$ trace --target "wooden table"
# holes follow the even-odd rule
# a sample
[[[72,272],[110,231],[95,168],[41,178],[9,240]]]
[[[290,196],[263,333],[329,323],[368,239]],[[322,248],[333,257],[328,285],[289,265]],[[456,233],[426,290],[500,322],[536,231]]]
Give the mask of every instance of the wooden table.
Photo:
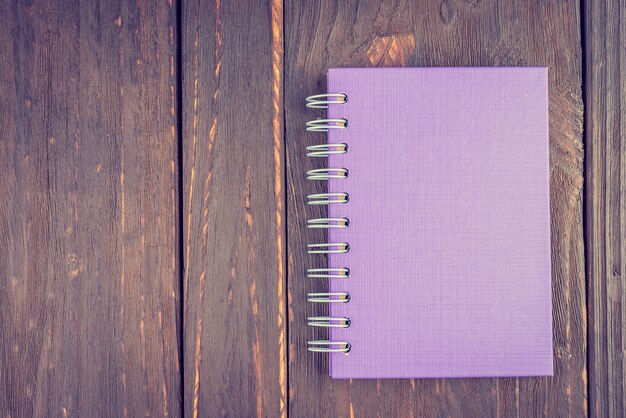
[[[551,1],[440,0],[420,1],[221,1],[0,1],[0,66],[0,416],[6,417],[53,416],[99,417],[182,416],[472,416],[625,416],[624,359],[626,228],[626,5],[621,0]],[[333,381],[327,376],[327,358],[305,352],[305,341],[313,335],[303,319],[313,311],[303,298],[312,285],[301,274],[308,264],[304,244],[315,238],[304,226],[305,217],[315,214],[305,203],[304,172],[314,166],[302,149],[314,139],[302,129],[311,115],[303,106],[305,96],[325,90],[326,69],[338,66],[521,66],[549,66],[551,193],[555,377],[542,378]]]

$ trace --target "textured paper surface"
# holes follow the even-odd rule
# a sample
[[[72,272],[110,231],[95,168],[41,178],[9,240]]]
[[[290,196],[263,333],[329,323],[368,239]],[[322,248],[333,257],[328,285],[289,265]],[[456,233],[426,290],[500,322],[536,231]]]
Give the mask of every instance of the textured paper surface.
[[[351,278],[331,281],[331,292],[349,291],[353,299],[347,304],[330,304],[331,315],[351,317],[352,325],[347,329],[330,329],[331,339],[352,343],[350,355],[331,354],[331,376],[336,378],[454,377],[552,375],[552,333],[549,197],[547,68],[416,68],[364,69],[329,69],[327,91],[348,93],[348,104],[329,106],[329,118],[348,118],[348,130],[331,130],[328,142],[349,144],[348,154],[329,157],[329,166],[349,168],[349,178],[329,181],[329,192],[349,192],[350,203],[329,205],[329,217],[349,217],[349,229],[329,229],[329,242],[350,242],[350,253],[329,256],[329,267],[350,267]]]

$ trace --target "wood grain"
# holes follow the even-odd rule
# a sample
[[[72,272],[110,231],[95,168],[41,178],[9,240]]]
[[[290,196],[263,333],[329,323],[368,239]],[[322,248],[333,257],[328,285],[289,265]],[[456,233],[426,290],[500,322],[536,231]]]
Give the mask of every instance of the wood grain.
[[[621,417],[625,415],[624,364],[624,329],[626,322],[624,294],[626,274],[626,86],[626,7],[623,2],[614,0],[590,2],[585,3],[586,53],[586,118],[585,139],[587,156],[585,185],[586,205],[586,262],[589,292],[588,296],[590,417]]]
[[[582,60],[579,7],[577,2],[434,1],[418,2],[295,1],[285,3],[285,89],[287,176],[289,328],[289,411],[292,416],[307,416],[313,412],[321,416],[525,416],[540,414],[548,416],[586,416],[586,330],[584,256],[581,194],[583,179],[581,72]],[[324,334],[307,328],[305,316],[323,313],[305,302],[306,291],[324,290],[324,284],[308,282],[303,273],[314,262],[306,253],[306,243],[324,240],[323,234],[312,233],[305,228],[305,218],[323,216],[321,208],[308,208],[305,202],[305,194],[320,190],[305,180],[305,170],[322,167],[323,162],[306,159],[304,146],[322,141],[321,135],[304,133],[305,122],[318,114],[304,109],[305,96],[325,91],[325,75],[329,67],[370,66],[405,66],[500,66],[515,65],[548,66],[550,82],[550,142],[555,374],[554,378],[334,381],[329,378],[327,357],[306,353],[306,341]]]
[[[286,354],[286,300],[284,194],[284,168],[282,80],[282,2],[266,4],[254,1],[233,3],[185,0],[183,4],[183,145],[184,153],[183,232],[185,268],[184,279],[184,399],[186,416],[286,416],[287,373]]]
[[[177,252],[177,147],[174,62],[175,54],[175,6],[164,2],[151,4],[41,1],[37,2],[1,1],[0,56],[0,249],[0,396],[0,413],[3,417],[58,416],[180,416],[179,332],[178,295],[179,260]]]
[[[0,226],[0,416],[182,416],[231,416],[584,416],[624,416],[626,397],[624,388],[625,166],[625,80],[626,8],[620,0],[583,1],[581,21],[579,2],[539,2],[480,0],[377,1],[242,1],[175,0],[139,2],[0,1]],[[314,186],[305,181],[305,170],[323,165],[305,157],[304,146],[324,139],[304,132],[305,121],[322,114],[304,110],[304,97],[325,90],[326,69],[339,66],[442,66],[446,65],[543,65],[550,67],[550,138],[555,377],[527,379],[467,379],[340,381],[329,380],[327,358],[306,353],[306,340],[324,335],[306,328],[305,316],[319,312],[304,301],[306,292],[325,288],[304,278],[304,269],[314,266],[304,250],[307,242],[324,240],[323,233],[307,231],[303,220],[322,215],[321,208],[308,209],[304,199]],[[182,51],[178,51],[177,10],[182,10]],[[583,93],[585,98],[585,175],[583,180]],[[182,86],[177,83],[177,55],[182,59]],[[581,194],[585,184],[584,248]],[[589,383],[586,365],[586,335],[589,339]],[[585,271],[588,281],[585,309]],[[178,120],[183,130],[179,144]]]

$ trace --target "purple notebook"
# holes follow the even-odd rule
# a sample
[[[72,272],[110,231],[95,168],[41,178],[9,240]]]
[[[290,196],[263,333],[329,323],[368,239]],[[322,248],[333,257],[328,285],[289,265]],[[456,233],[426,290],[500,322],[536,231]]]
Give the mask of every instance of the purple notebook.
[[[346,118],[347,129],[330,129],[328,143],[347,143],[348,153],[328,156],[328,166],[350,170],[347,178],[328,181],[329,193],[349,193],[349,203],[328,205],[329,218],[349,218],[349,228],[329,228],[328,242],[349,242],[349,253],[328,255],[329,268],[350,268],[350,278],[330,280],[330,292],[349,292],[349,303],[330,303],[330,316],[351,318],[350,328],[330,328],[330,340],[350,342],[350,353],[331,353],[330,373],[333,378],[396,378],[511,376],[541,376],[553,374],[548,136],[548,76],[546,68],[345,68],[328,70],[328,93],[347,93],[347,103],[328,106],[328,118]]]

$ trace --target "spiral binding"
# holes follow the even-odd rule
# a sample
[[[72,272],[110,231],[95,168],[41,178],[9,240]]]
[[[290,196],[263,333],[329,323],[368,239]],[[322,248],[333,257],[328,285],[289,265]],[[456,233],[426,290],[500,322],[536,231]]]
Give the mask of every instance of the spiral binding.
[[[307,317],[307,325],[314,327],[327,327],[348,328],[351,324],[351,320],[346,317]]]
[[[351,349],[351,344],[347,342],[334,342],[327,340],[317,340],[313,341],[308,341],[308,350],[312,352],[316,352],[331,353],[335,352],[348,354]]]
[[[318,119],[306,122],[306,130],[313,132],[327,132],[332,129],[345,129],[348,127],[348,123],[347,119],[343,118],[337,119]]]
[[[349,201],[349,197],[348,193],[322,193],[320,194],[311,194],[307,196],[308,202],[306,202],[310,205],[326,205],[336,203],[340,203],[344,204]]]
[[[321,94],[310,96],[306,98],[306,106],[310,108],[328,108],[328,104],[343,104],[347,103],[348,98],[347,94],[343,93],[332,93],[330,94]]]
[[[307,278],[318,278],[341,279],[345,279],[349,278],[350,274],[350,268],[315,268],[307,269]]]
[[[345,242],[338,243],[326,243],[312,244],[308,244],[308,254],[336,254],[345,253],[349,252],[350,248],[349,244]]]
[[[344,168],[327,168],[323,169],[315,169],[307,171],[307,179],[312,180],[321,180],[338,179],[342,179],[347,178],[349,173],[348,169]]]
[[[325,144],[309,146],[306,148],[308,152],[307,155],[309,157],[328,157],[329,155],[344,154],[348,152],[348,146],[344,143],[339,144]]]
[[[317,293],[307,293],[307,299],[309,302],[320,303],[348,303],[351,299],[351,295],[346,292],[321,292]]]
[[[316,340],[308,342],[307,347],[310,352],[337,353],[349,354],[351,348],[351,343],[342,341]],[[347,93],[329,93],[315,95],[307,97],[305,105],[309,108],[327,108],[331,104],[345,104],[348,100]],[[307,156],[314,158],[345,154],[349,151],[348,144],[344,143],[332,144],[311,145],[306,147]],[[348,129],[348,121],[345,117],[333,119],[316,119],[306,123],[306,130],[312,132],[327,132],[333,129]],[[350,328],[352,319],[345,317],[315,316],[307,318],[307,325],[313,327],[336,328]],[[346,279],[350,277],[350,270],[347,266],[340,268],[311,268],[307,270],[307,277],[313,279]],[[347,192],[339,193],[326,193],[308,194],[307,199],[308,205],[346,204],[350,200]],[[344,179],[348,177],[350,171],[346,168],[324,168],[307,171],[307,179],[317,181],[327,181],[331,179]],[[350,251],[350,245],[346,242],[322,243],[308,244],[307,250],[309,254],[342,254]],[[313,303],[350,303],[351,295],[346,292],[307,293],[307,301]],[[316,218],[307,220],[307,227],[314,229],[327,229],[334,228],[345,229],[350,226],[350,220],[344,216],[340,218]]]
[[[350,223],[348,218],[343,217],[341,218],[324,218],[308,219],[307,224],[308,228],[326,229],[333,228],[347,228]]]

